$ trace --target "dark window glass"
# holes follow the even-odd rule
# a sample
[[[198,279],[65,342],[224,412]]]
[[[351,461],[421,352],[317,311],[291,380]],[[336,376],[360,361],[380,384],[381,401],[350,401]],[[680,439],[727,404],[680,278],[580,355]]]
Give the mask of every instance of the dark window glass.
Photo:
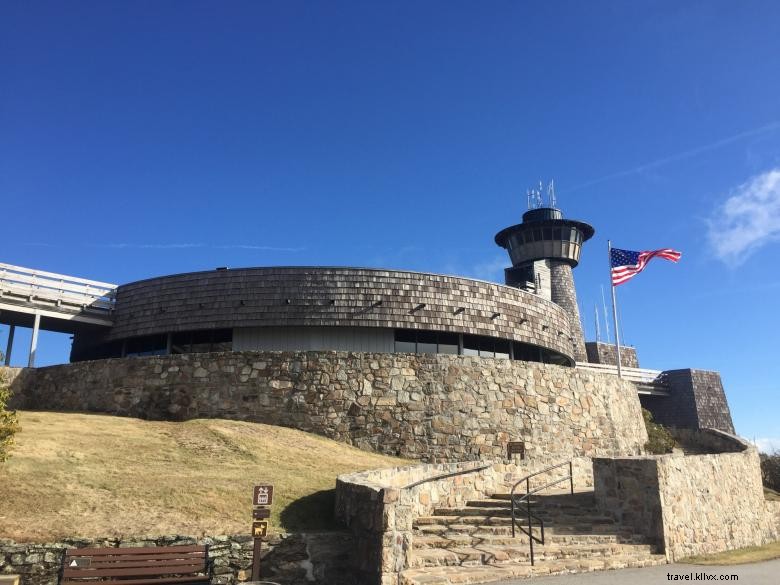
[[[554,228],[553,231],[553,239],[558,240],[560,240],[562,236],[561,237],[562,232],[560,228]]]
[[[505,340],[497,339],[495,342],[495,357],[502,359],[509,359],[509,346],[510,342]]]
[[[471,335],[463,335],[463,355],[470,355],[474,356],[479,355],[479,337]]]
[[[438,338],[438,352],[445,354],[458,354],[458,335],[451,333],[439,333]]]
[[[126,356],[135,356],[164,355],[167,351],[167,335],[156,335],[152,336],[148,336],[132,338],[127,340],[126,349]]]
[[[174,354],[189,353],[190,351],[192,332],[180,332],[173,334],[172,339],[171,353]]]
[[[416,346],[415,331],[411,330],[395,330],[395,342],[394,351],[398,353],[416,353]]]
[[[479,353],[480,357],[495,357],[494,346],[494,341],[492,338],[484,337],[479,337]]]
[[[539,228],[537,228],[533,230],[533,237],[534,241],[540,241],[543,239],[542,236],[542,230]]]
[[[436,332],[424,331],[417,331],[417,353],[437,353],[437,337]]]

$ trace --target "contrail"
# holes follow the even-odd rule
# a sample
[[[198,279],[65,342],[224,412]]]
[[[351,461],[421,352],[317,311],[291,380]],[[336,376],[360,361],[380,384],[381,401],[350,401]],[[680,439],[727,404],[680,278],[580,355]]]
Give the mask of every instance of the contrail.
[[[614,179],[627,176],[663,166],[670,163],[686,159],[709,151],[714,150],[746,138],[766,133],[780,128],[780,121],[776,121],[758,128],[750,130],[692,149],[626,170],[614,173],[595,179],[580,184],[562,191],[564,193],[571,192]]]
[[[300,252],[306,249],[302,247],[281,247],[264,245],[244,244],[216,244],[218,245],[203,243],[95,243],[91,244],[75,244],[96,248],[123,249],[142,249],[165,250],[180,250],[197,248],[231,250],[249,250],[283,252]],[[27,242],[22,245],[36,247],[54,247],[58,245],[42,242]]]

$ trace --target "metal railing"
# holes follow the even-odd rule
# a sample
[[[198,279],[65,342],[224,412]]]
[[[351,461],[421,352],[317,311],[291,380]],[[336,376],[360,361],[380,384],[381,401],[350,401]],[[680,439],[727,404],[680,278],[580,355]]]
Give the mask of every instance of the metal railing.
[[[9,299],[14,298],[19,302],[39,303],[59,308],[79,311],[88,308],[103,312],[110,312],[114,308],[117,285],[91,280],[0,263],[0,295]]]
[[[534,542],[544,545],[544,520],[531,512],[531,496],[547,488],[567,480],[570,482],[570,493],[574,494],[573,471],[572,459],[568,461],[553,465],[524,477],[514,484],[510,493],[511,509],[512,537],[516,537],[516,527],[529,537],[529,552],[531,565],[534,566]],[[547,472],[567,465],[569,469],[569,475],[550,482],[533,490],[530,489],[530,479]],[[525,502],[527,525],[527,531],[525,526],[518,523],[517,512]],[[533,520],[538,521],[540,528],[540,537],[536,537],[533,532]],[[526,487],[526,493],[520,496],[514,492],[524,482]]]
[[[622,366],[621,371],[623,379],[639,384],[659,386],[666,386],[667,384],[663,371],[650,369],[638,368],[633,368]],[[599,364],[583,362],[576,362],[576,368],[588,371],[613,375],[617,376],[617,366],[608,364]]]

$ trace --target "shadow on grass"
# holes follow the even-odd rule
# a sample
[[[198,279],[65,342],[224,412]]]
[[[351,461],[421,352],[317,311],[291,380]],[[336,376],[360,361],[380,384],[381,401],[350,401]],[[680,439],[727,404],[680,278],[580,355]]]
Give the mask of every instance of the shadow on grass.
[[[298,532],[332,530],[344,528],[334,520],[335,489],[317,491],[316,492],[298,499],[289,504],[280,514],[280,520],[284,529],[291,532]]]

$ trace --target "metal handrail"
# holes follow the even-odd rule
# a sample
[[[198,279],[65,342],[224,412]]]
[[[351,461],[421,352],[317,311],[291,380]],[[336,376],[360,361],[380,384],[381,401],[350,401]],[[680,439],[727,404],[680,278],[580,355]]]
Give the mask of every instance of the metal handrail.
[[[451,477],[475,472],[482,471],[492,466],[492,464],[488,464],[471,468],[459,470],[433,476],[405,485],[402,489],[410,489],[429,482],[444,479]]]
[[[573,474],[573,469],[572,460],[550,466],[544,469],[528,475],[517,481],[512,487],[510,493],[512,528],[512,537],[516,537],[516,526],[529,537],[529,548],[531,565],[534,566],[534,542],[544,545],[544,520],[531,512],[531,505],[530,496],[568,479],[570,482],[570,490],[572,495],[574,493]],[[550,482],[533,490],[530,489],[530,479],[536,476],[558,468],[566,466],[567,464],[569,468],[569,475]],[[528,523],[528,528],[526,532],[525,526],[517,523],[516,507],[517,509],[524,501],[526,505],[526,515]],[[524,482],[526,485],[526,493],[516,499],[515,489]],[[533,535],[533,519],[537,520],[540,526],[540,539]]]

